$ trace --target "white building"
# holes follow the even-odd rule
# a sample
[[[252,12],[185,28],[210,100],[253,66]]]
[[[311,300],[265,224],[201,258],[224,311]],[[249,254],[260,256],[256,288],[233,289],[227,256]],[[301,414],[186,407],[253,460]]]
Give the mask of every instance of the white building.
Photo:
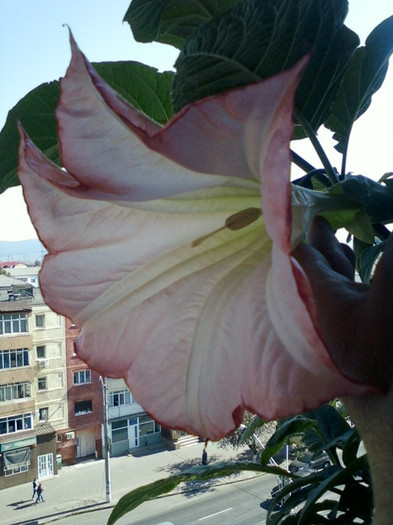
[[[154,445],[161,441],[161,426],[153,420],[135,400],[126,385],[123,379],[106,379],[106,383],[108,387],[108,406],[109,436],[111,444],[111,455],[116,456],[133,449],[146,447]]]

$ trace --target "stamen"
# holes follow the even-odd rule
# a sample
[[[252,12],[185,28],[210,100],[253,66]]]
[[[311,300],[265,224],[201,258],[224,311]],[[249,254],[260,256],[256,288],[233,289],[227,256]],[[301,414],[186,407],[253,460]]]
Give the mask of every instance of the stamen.
[[[200,237],[192,242],[191,245],[193,247],[199,246],[201,243],[213,235],[227,228],[234,231],[244,228],[250,224],[256,221],[262,214],[261,209],[257,208],[248,208],[235,213],[228,217],[225,222],[225,226],[222,227],[204,236]]]
[[[225,222],[225,226],[231,230],[238,230],[243,228],[256,221],[262,214],[261,209],[257,208],[248,208],[236,213],[227,218]]]

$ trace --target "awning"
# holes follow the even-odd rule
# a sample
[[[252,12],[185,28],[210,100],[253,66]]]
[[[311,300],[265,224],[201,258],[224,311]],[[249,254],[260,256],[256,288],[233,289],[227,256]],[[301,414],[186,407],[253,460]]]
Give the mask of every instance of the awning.
[[[23,448],[17,449],[3,453],[3,466],[4,470],[7,470],[19,467],[21,466],[30,465],[30,449],[28,446]]]

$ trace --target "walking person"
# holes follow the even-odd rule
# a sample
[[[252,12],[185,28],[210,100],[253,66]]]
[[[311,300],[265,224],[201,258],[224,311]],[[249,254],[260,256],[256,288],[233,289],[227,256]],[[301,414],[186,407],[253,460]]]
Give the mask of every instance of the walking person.
[[[34,499],[37,494],[37,488],[38,486],[36,478],[35,477],[32,483],[33,485],[33,492],[32,499]]]
[[[40,501],[44,502],[44,501],[42,493],[44,489],[42,486],[42,484],[39,484],[37,488],[37,497],[35,503],[36,504]]]

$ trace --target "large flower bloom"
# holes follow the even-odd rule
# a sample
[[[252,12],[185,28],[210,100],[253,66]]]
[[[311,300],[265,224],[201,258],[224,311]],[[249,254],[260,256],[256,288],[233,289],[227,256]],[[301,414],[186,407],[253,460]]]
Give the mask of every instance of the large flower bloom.
[[[188,106],[162,128],[131,107],[103,82],[72,40],[72,60],[62,84],[57,115],[63,170],[50,163],[23,132],[20,150],[19,175],[33,223],[48,252],[39,278],[47,304],[54,310],[73,319],[81,329],[77,342],[78,355],[106,377],[124,377],[137,401],[159,422],[216,440],[237,427],[246,408],[266,418],[274,418],[313,408],[339,394],[359,393],[363,388],[341,374],[332,361],[318,331],[311,288],[299,265],[291,257],[291,240],[301,234],[300,226],[292,223],[289,142],[293,133],[292,115],[294,92],[305,61],[275,77],[208,98]]]

